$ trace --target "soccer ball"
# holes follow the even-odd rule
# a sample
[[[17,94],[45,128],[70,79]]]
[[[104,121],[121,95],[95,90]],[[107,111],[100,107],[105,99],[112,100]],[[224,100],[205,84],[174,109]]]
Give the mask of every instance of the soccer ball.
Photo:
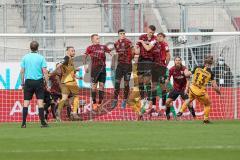
[[[178,38],[178,42],[182,44],[183,44],[187,43],[187,39],[186,36],[179,36]]]

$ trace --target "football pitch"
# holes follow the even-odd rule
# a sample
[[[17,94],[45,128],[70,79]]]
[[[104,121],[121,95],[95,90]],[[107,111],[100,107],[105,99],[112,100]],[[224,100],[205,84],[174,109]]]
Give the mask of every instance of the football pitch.
[[[124,121],[120,122],[78,122],[50,123],[50,128],[40,128],[38,123],[28,123],[27,128],[22,130],[19,123],[4,123],[0,124],[0,160],[41,160],[45,159],[54,160],[71,160],[75,159],[88,160],[92,159],[103,160],[144,160],[148,159],[157,160],[161,159],[168,160],[231,160],[240,158],[240,121],[213,121],[213,123],[208,125],[203,125],[201,121],[159,121],[129,122]]]

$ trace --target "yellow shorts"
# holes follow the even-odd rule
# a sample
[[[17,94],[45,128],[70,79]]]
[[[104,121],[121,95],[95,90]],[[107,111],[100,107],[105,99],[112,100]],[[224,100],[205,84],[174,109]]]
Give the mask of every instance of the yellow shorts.
[[[61,84],[61,90],[62,94],[66,94],[69,95],[70,93],[74,95],[78,95],[79,93],[79,88],[77,84],[77,82],[67,82],[69,83]]]
[[[134,112],[140,113],[141,108],[140,97],[139,88],[137,87],[133,87],[131,90],[130,94],[129,95],[128,102],[128,106],[129,104],[132,108]]]
[[[210,98],[209,97],[206,91],[206,90],[197,89],[197,88],[191,86],[189,92],[189,98],[190,102],[191,102],[196,99],[197,100],[202,104],[206,106],[210,106],[211,104]]]

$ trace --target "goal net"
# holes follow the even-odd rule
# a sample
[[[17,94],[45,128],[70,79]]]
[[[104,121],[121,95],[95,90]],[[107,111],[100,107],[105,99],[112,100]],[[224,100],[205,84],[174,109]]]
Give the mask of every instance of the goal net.
[[[91,83],[89,73],[85,73],[84,66],[82,62],[85,51],[87,46],[91,45],[90,34],[0,34],[0,58],[1,62],[0,73],[0,122],[21,122],[23,102],[23,92],[21,88],[20,71],[20,63],[22,56],[29,52],[29,42],[36,39],[40,45],[39,53],[45,57],[48,63],[48,68],[50,72],[54,70],[56,63],[62,61],[67,46],[74,46],[76,50],[76,56],[74,59],[75,66],[79,68],[77,76],[82,78],[77,80],[79,88],[80,104],[78,111],[79,115],[85,120],[102,121],[111,121],[120,120],[128,121],[137,120],[137,113],[136,108],[129,103],[125,109],[120,108],[123,96],[123,80],[122,80],[120,93],[117,107],[112,110],[111,105],[113,100],[115,77],[115,70],[111,70],[112,62],[112,57],[107,55],[107,63],[106,69],[107,75],[106,79],[104,100],[101,108],[97,111],[92,111],[91,94]],[[206,88],[212,102],[210,116],[211,119],[240,119],[240,69],[239,65],[240,57],[240,37],[238,32],[233,33],[224,32],[220,33],[214,32],[202,33],[196,32],[194,33],[167,33],[167,41],[170,47],[171,61],[168,68],[174,65],[173,60],[174,56],[179,56],[183,58],[183,63],[191,70],[196,66],[203,65],[204,57],[211,54],[214,58],[215,62],[212,68],[216,80],[221,89],[222,95],[221,97],[216,94],[210,85]],[[161,87],[158,88],[157,108],[158,106],[162,114],[151,114],[153,115],[144,114],[144,120],[165,120],[165,106],[162,104]],[[101,44],[106,44],[110,47],[118,38],[117,34],[113,33],[100,33]],[[38,113],[35,97],[31,102],[28,118],[28,121],[38,121]],[[203,106],[194,100],[193,105],[196,111],[197,119],[203,119]],[[178,112],[183,102],[180,96],[173,104],[173,109]],[[141,34],[139,33],[130,33],[126,35],[135,44]],[[132,72],[130,84],[130,93],[134,88],[134,75]],[[181,119],[191,119],[190,111],[186,111]],[[61,118],[67,120],[67,113],[65,108]]]

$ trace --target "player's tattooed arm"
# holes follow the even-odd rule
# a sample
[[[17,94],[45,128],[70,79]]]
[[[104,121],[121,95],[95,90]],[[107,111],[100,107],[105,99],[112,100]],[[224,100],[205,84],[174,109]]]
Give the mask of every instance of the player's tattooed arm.
[[[212,80],[211,83],[213,88],[217,94],[221,95],[220,89],[217,84],[216,81],[217,80]]]
[[[153,41],[148,44],[147,44],[142,40],[138,40],[138,42],[142,44],[142,45],[147,51],[151,50],[154,46],[156,42],[157,41]]]
[[[47,68],[42,68],[42,70],[46,84],[48,86],[46,86],[48,91],[49,89],[50,91],[50,87],[51,87],[48,82],[49,82],[49,76]]]

